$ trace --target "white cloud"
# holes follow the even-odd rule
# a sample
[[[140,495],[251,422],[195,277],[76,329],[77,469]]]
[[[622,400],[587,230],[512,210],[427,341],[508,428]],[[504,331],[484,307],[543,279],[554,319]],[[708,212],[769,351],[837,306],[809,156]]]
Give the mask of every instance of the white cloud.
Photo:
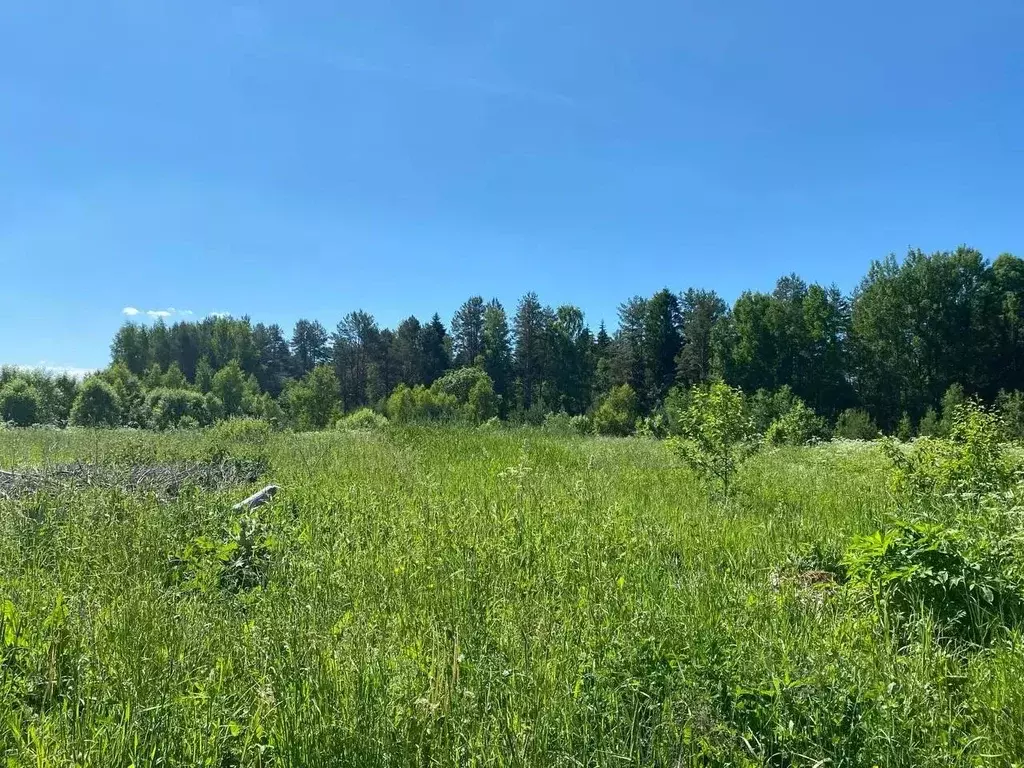
[[[170,317],[172,314],[172,310],[147,310],[146,313],[148,316],[154,319],[161,319]]]
[[[231,317],[231,313],[227,312],[211,312],[206,316],[212,318],[226,318]]]
[[[122,311],[124,315],[131,316],[136,316],[141,312],[137,308],[129,306],[125,306]]]
[[[180,314],[184,316],[191,316],[195,313],[191,310],[180,310],[179,313]]]

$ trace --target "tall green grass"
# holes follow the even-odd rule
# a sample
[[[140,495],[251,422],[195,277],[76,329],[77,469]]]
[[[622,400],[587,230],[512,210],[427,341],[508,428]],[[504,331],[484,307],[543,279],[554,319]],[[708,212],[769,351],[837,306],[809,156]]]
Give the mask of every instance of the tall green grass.
[[[264,587],[233,589],[195,574],[205,568],[232,567],[240,549],[220,564],[195,542],[223,546],[239,536],[231,505],[256,487],[186,493],[170,502],[105,488],[58,490],[0,504],[0,755],[9,765],[348,766],[898,765],[915,766],[1007,764],[1024,759],[1024,653],[1017,634],[984,651],[963,654],[934,644],[929,636],[895,638],[838,587],[807,583],[800,574],[832,564],[853,535],[875,530],[889,509],[881,457],[872,448],[849,444],[766,452],[747,465],[729,502],[717,500],[656,441],[556,438],[534,431],[423,429],[274,436],[267,479],[282,486],[274,503],[251,514],[265,535]],[[0,465],[194,458],[203,435],[41,430],[0,432]]]

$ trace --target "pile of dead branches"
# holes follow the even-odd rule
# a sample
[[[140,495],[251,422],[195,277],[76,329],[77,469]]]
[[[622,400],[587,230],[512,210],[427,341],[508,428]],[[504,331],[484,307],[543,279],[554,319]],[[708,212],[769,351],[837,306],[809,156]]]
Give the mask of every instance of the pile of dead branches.
[[[55,491],[95,487],[119,489],[131,493],[155,493],[160,499],[172,499],[177,497],[183,489],[193,487],[208,491],[250,483],[257,479],[259,472],[255,469],[228,462],[218,464],[202,463],[160,464],[125,466],[109,466],[78,462],[34,468],[20,468],[16,470],[0,470],[0,499],[10,500],[25,497],[41,491]]]

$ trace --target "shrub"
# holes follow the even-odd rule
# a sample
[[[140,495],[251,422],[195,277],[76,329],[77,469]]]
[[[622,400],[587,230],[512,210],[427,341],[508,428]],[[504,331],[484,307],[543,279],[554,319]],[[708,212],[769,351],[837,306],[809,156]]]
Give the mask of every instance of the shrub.
[[[758,389],[747,401],[747,407],[753,426],[754,431],[759,434],[766,434],[772,423],[778,420],[791,411],[797,403],[801,402],[788,385],[784,386],[773,392],[763,389]]]
[[[664,408],[666,416],[668,428],[671,434],[679,434],[680,430],[680,425],[678,421],[678,414],[685,412],[690,403],[690,389],[680,386],[676,386],[669,390],[664,403]]]
[[[403,383],[398,386],[387,399],[385,407],[385,412],[390,420],[398,424],[409,423],[415,421],[417,417],[416,408],[416,402],[411,388]]]
[[[336,425],[337,429],[357,431],[377,431],[386,427],[388,423],[388,419],[369,408],[362,408],[338,420]]]
[[[219,422],[204,432],[204,460],[216,463],[229,462],[240,469],[249,472],[255,477],[265,472],[269,464],[269,454],[271,435],[271,427],[266,421],[248,418],[234,418]]]
[[[469,401],[472,390],[479,384],[483,382],[490,383],[493,392],[493,383],[485,371],[476,367],[465,367],[448,371],[431,385],[432,392],[454,397],[459,404],[464,404]]]
[[[16,426],[29,426],[37,422],[40,406],[38,391],[22,378],[14,378],[0,389],[0,421],[12,423]]]
[[[575,432],[580,435],[589,435],[593,434],[594,430],[593,422],[590,416],[583,414],[571,416],[570,422]]]
[[[113,388],[118,398],[120,406],[120,424],[131,427],[140,428],[147,426],[150,416],[146,401],[146,394],[143,388],[141,380],[133,374],[123,362],[117,362],[96,376],[108,382]]]
[[[112,386],[99,377],[90,377],[82,385],[73,406],[70,416],[71,423],[78,426],[99,427],[99,426],[114,427],[120,423],[120,405],[117,395]]]
[[[1021,525],[1018,512],[1019,488],[1013,462],[1000,445],[1001,426],[997,418],[974,403],[952,406],[949,439],[920,438],[908,450],[890,441],[883,444],[892,464],[890,481],[900,515],[885,530],[854,540],[845,559],[852,589],[868,596],[884,617],[897,622],[931,620],[944,637],[958,637],[974,643],[987,643],[998,625],[1017,623],[1024,607],[1024,564],[1020,559]]]
[[[556,413],[549,413],[545,416],[542,428],[545,433],[557,436],[570,436],[576,434],[571,421],[572,417],[564,411]]]
[[[466,409],[470,421],[477,424],[481,423],[497,415],[498,411],[498,401],[491,379],[485,374],[483,378],[479,378],[473,385],[468,394]]]
[[[611,390],[601,403],[593,416],[594,428],[598,434],[610,436],[626,436],[632,433],[637,418],[637,400],[635,392],[628,384],[624,384]]]
[[[225,415],[234,416],[241,413],[245,391],[245,377],[237,360],[233,360],[214,374],[211,390],[222,402]]]
[[[928,407],[918,426],[918,436],[937,436],[940,431],[939,419],[935,409],[931,407]]]
[[[318,365],[299,382],[290,381],[286,387],[283,397],[286,408],[299,430],[315,430],[325,428],[339,417],[342,405],[339,396],[339,383],[332,367],[325,365]]]
[[[896,523],[888,530],[857,538],[849,549],[844,560],[851,589],[869,594],[874,604],[892,621],[920,620],[927,614],[943,635],[961,637],[975,643],[990,641],[993,629],[1003,623],[1016,621],[1021,614],[1024,582],[1020,568],[1013,566],[1014,548],[1010,542],[923,520],[910,523]]]
[[[268,393],[263,392],[257,395],[247,394],[244,403],[243,411],[249,417],[263,421],[275,428],[279,428],[285,421],[284,411],[279,403]],[[208,402],[211,398],[216,398],[211,394],[207,396]]]
[[[904,412],[897,426],[895,437],[902,442],[907,442],[911,440],[913,436],[913,427],[909,415],[905,412]]]
[[[1008,392],[1002,389],[998,394],[995,401],[995,407],[1001,418],[1006,438],[1010,440],[1017,441],[1024,439],[1024,393],[1018,391]]]
[[[875,440],[879,435],[879,429],[869,414],[861,409],[847,409],[839,415],[834,432],[834,437],[857,440]]]
[[[799,399],[794,398],[793,404],[787,412],[773,421],[766,432],[765,437],[766,442],[772,445],[787,445],[794,446],[806,444],[812,440],[824,437],[828,431],[825,421]]]
[[[150,414],[150,422],[153,427],[160,430],[179,427],[191,428],[208,425],[211,421],[204,396],[197,392],[181,389],[169,389],[159,388],[150,392],[147,398],[147,404]]]
[[[941,407],[941,419],[939,425],[939,434],[942,436],[948,436],[952,429],[959,408],[967,402],[967,398],[963,386],[955,382],[947,389],[942,398]]]
[[[654,413],[649,416],[643,417],[638,420],[635,430],[635,434],[639,436],[657,439],[665,438],[669,432],[668,421],[666,417],[663,413]]]
[[[719,482],[727,497],[734,477],[741,465],[757,448],[756,435],[742,391],[719,381],[706,387],[694,388],[689,407],[677,416],[682,433],[671,441],[671,447],[680,458],[705,479]]]
[[[981,494],[1008,490],[1015,476],[1015,464],[1001,444],[1002,426],[998,418],[974,402],[955,407],[951,420],[949,439],[920,438],[907,452],[887,441],[883,447],[892,464],[890,483],[898,501],[905,510],[912,505],[919,513],[921,507],[946,506],[952,501],[960,508],[979,499]]]

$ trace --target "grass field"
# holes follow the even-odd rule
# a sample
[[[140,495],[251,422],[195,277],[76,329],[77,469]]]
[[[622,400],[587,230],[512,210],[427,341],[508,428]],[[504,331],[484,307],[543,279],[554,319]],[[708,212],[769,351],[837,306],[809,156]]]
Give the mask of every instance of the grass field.
[[[211,491],[185,490],[177,497],[104,485],[45,488],[0,501],[0,754],[10,766],[272,766],[999,765],[1024,760],[1024,650],[1016,633],[984,651],[954,651],[922,636],[897,640],[866,607],[820,573],[836,562],[853,534],[875,531],[889,510],[883,458],[870,445],[837,444],[762,453],[745,469],[731,501],[716,499],[655,440],[556,438],[537,432],[426,428],[400,431],[274,435],[267,447],[270,469],[256,482]],[[202,433],[0,430],[0,469],[80,461],[104,465],[163,463],[214,455]],[[275,502],[243,516],[230,506],[268,481],[282,486]]]

